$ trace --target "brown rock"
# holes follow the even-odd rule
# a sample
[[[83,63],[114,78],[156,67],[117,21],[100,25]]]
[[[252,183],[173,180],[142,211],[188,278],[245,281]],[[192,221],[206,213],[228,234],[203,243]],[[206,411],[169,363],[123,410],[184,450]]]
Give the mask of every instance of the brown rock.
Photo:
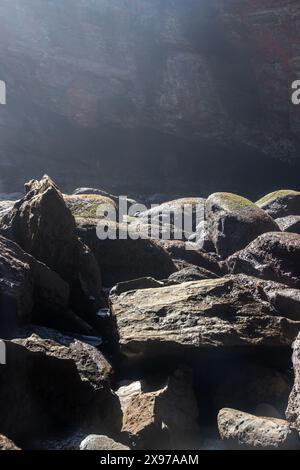
[[[297,435],[291,428],[287,421],[280,419],[263,417],[259,417],[233,409],[225,408],[218,413],[218,427],[221,438],[227,443],[230,448],[267,449],[279,450],[282,449],[299,449],[299,440]]]
[[[20,448],[16,446],[14,442],[9,439],[5,436],[4,435],[0,435],[0,451],[8,450],[9,451],[21,450]]]

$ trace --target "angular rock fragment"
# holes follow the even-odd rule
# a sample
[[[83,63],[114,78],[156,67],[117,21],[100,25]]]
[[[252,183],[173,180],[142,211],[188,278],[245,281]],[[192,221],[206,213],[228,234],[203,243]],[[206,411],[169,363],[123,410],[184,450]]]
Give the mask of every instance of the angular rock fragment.
[[[26,339],[17,339],[12,342],[6,341],[6,364],[0,367],[0,432],[12,437],[20,442],[27,442],[29,438],[39,437],[53,429],[62,430],[69,426],[80,427],[90,432],[101,431],[111,433],[119,432],[121,424],[121,413],[119,401],[115,394],[110,390],[111,367],[97,350],[79,341],[70,341],[68,346],[33,335]]]
[[[20,448],[16,446],[16,444],[5,436],[1,435],[0,436],[0,451],[12,451],[21,450]]]

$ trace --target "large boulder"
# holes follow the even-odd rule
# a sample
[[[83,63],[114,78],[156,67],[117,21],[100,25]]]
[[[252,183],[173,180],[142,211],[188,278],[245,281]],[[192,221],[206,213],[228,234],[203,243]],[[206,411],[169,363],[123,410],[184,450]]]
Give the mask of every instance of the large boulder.
[[[288,406],[286,412],[286,416],[288,420],[295,429],[300,433],[300,332],[293,345],[293,354],[292,361],[293,359],[294,377],[294,383],[293,388],[288,401]]]
[[[107,288],[121,282],[144,277],[152,277],[159,280],[166,278],[177,269],[176,268],[169,254],[161,247],[151,240],[142,238],[134,239],[129,238],[123,239],[118,237],[102,239],[98,238],[96,228],[96,224],[90,220],[81,219],[78,223],[77,228],[78,235],[81,239],[93,252],[101,268],[102,277],[103,283]]]
[[[101,431],[110,434],[119,432],[121,424],[121,414],[119,400],[110,388],[111,367],[97,350],[76,340],[66,339],[65,344],[33,335],[26,339],[17,339],[12,342],[6,342],[6,364],[0,367],[0,432],[19,442],[28,442],[35,437],[39,437],[54,429],[61,431],[69,426],[80,427],[89,432]]]
[[[300,234],[300,218],[299,214],[298,216],[291,215],[281,218],[279,218],[275,220],[279,227],[281,231],[286,232],[296,233]]]
[[[18,325],[34,322],[42,325],[55,327],[67,330],[87,333],[92,329],[71,311],[69,307],[69,285],[56,273],[44,264],[38,261],[30,255],[24,252],[20,246],[10,240],[0,236],[0,292],[1,296],[0,313],[0,330],[2,337],[11,336]]]
[[[247,247],[228,258],[227,262],[230,273],[241,273],[285,284],[291,287],[300,288],[300,235],[291,233],[279,232],[277,233],[267,233],[260,236],[255,240],[250,243]]]
[[[69,283],[76,298],[74,304],[78,304],[80,295],[84,300],[91,299],[99,300],[101,288],[101,275],[96,261],[91,252],[77,237],[75,221],[71,211],[67,208],[62,195],[54,183],[48,176],[44,176],[40,181],[31,181],[25,185],[26,194],[22,200],[16,202],[13,209],[1,220],[0,233],[6,237],[16,242],[27,252],[59,274],[65,281]]]
[[[240,448],[274,450],[294,450],[299,449],[299,439],[297,435],[291,428],[287,421],[280,419],[265,417],[259,417],[233,409],[225,408],[218,413],[218,427],[221,438],[227,443],[230,448],[236,449]]]
[[[178,267],[180,269],[194,265],[204,269],[218,275],[220,275],[225,272],[225,267],[223,268],[215,257],[207,253],[203,250],[197,248],[197,246],[178,240],[167,240],[156,242],[161,246],[168,252],[171,257]]]
[[[146,392],[134,393],[131,398],[124,411],[123,424],[122,431],[128,433],[133,446],[136,448],[149,449],[176,449],[191,448],[199,438],[200,432],[197,421],[198,415],[198,407],[192,386],[192,371],[187,367],[182,366],[170,376],[163,387],[157,390],[150,392]]]
[[[117,205],[114,200],[108,197],[99,195],[89,194],[85,194],[81,195],[63,195],[67,207],[70,209],[74,217],[96,219],[101,218],[97,209],[101,208],[101,214],[103,214],[106,210],[109,211],[115,210],[117,213]]]
[[[263,233],[280,230],[275,221],[266,213],[249,200],[231,193],[214,193],[206,200],[205,209],[205,217],[207,224],[207,229],[208,235],[214,246],[217,253],[224,259],[233,253],[243,248],[249,243]]]
[[[279,190],[266,195],[256,202],[256,205],[264,210],[271,216],[275,219],[284,217],[292,215],[300,215],[300,192],[292,190]]]
[[[176,235],[181,239],[188,239],[194,232],[196,226],[204,219],[204,211],[205,199],[201,198],[191,198],[183,198],[163,203],[146,211],[138,213],[138,216],[145,224],[162,226],[166,225],[171,227],[171,233],[175,232],[175,239]],[[187,221],[189,220],[190,226],[186,226]]]
[[[117,296],[110,296],[111,311],[115,319],[118,333],[121,351],[129,358],[138,360],[144,357],[151,358],[179,354],[197,353],[202,348],[211,348],[245,346],[285,346],[290,345],[297,334],[300,322],[292,321],[278,314],[270,304],[260,299],[249,289],[240,282],[239,277],[233,277],[191,282],[165,287],[127,292]]]

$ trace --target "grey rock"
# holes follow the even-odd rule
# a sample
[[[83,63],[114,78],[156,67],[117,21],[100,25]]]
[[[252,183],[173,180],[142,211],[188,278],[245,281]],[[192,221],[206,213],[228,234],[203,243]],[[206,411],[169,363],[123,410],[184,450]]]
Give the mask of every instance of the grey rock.
[[[271,305],[259,299],[248,289],[241,284],[238,278],[234,277],[191,282],[155,289],[148,289],[125,293],[110,298],[111,310],[116,322],[122,353],[131,359],[154,358],[166,355],[189,353],[196,355],[203,348],[213,348],[243,346],[279,346],[290,345],[297,334],[300,322],[292,321],[279,315]]]
[[[286,232],[296,233],[300,234],[300,215],[296,216],[297,215],[289,215],[291,216],[281,217],[283,218],[278,218],[275,220],[279,227],[280,227],[281,231]]]
[[[207,233],[215,248],[215,250],[223,259],[243,248],[260,235],[265,232],[280,231],[279,227],[273,219],[266,213],[249,200],[231,193],[214,193],[206,200],[205,207],[205,218],[207,225]]]
[[[288,406],[286,412],[286,416],[288,420],[293,428],[297,429],[298,433],[300,433],[300,333],[299,333],[293,345],[293,355],[292,357],[294,373],[294,384],[288,402]]]
[[[275,219],[293,215],[293,216],[300,215],[300,192],[292,190],[279,190],[265,196],[255,203],[263,209]]]
[[[293,288],[300,288],[300,234],[295,234],[282,232],[278,233],[273,233],[267,233],[260,236],[246,247],[228,258],[227,263],[230,273],[242,273],[260,278],[285,284]]]
[[[98,451],[102,450],[103,451],[125,451],[130,450],[130,448],[104,435],[89,435],[81,442],[80,446],[80,450]]]
[[[284,420],[268,417],[259,417],[240,411],[228,408],[223,408],[218,415],[218,426],[221,437],[231,448],[265,449],[276,450],[285,449],[294,450],[299,449],[299,438],[295,432],[291,428],[288,422]]]

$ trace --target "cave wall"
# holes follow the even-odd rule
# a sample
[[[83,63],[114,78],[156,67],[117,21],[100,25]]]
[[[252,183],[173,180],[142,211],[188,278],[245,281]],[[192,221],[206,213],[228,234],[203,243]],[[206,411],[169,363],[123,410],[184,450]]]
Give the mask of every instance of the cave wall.
[[[300,4],[297,0],[27,0],[0,0],[0,78],[7,82],[7,106],[0,106],[0,192],[19,190],[24,181],[48,171],[66,191],[78,185],[93,185],[132,194],[138,192],[161,192],[205,194],[217,190],[228,190],[254,196],[280,186],[299,187],[298,180],[300,165],[300,107],[292,106],[290,98],[292,81],[300,77]]]

